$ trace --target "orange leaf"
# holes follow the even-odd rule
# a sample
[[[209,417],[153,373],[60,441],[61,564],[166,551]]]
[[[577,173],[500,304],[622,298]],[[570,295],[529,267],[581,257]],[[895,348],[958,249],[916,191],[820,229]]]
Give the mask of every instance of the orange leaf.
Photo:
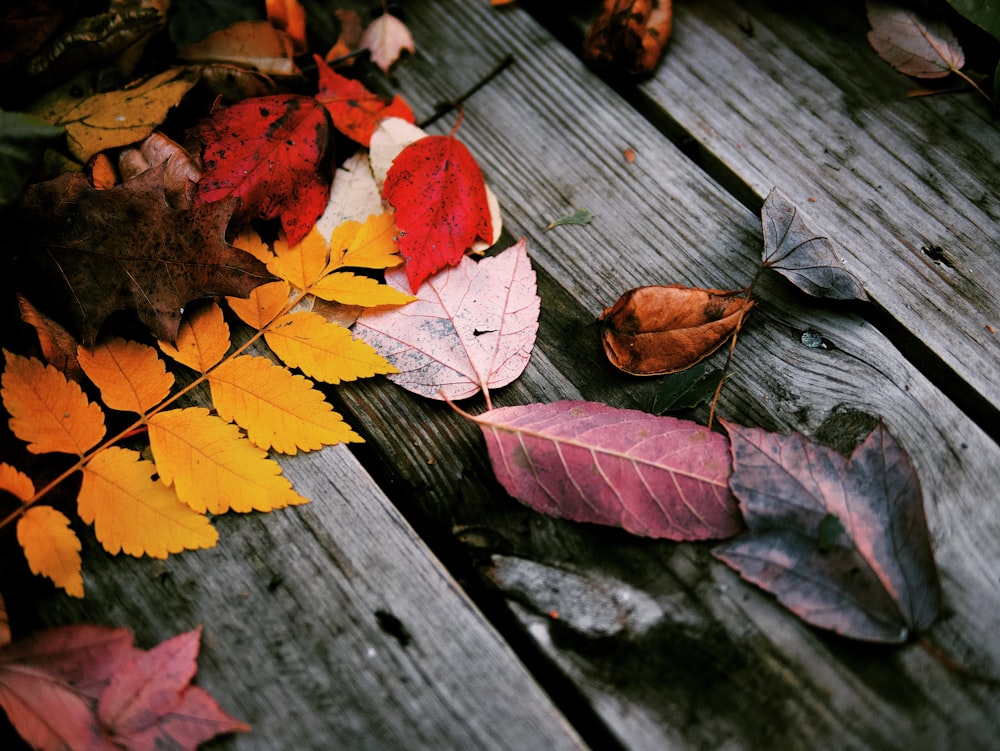
[[[230,346],[229,329],[225,322],[221,308],[214,302],[207,306],[200,308],[182,321],[175,344],[161,340],[157,343],[163,352],[176,361],[201,373],[205,373],[224,357]]]
[[[274,27],[288,34],[295,43],[295,50],[297,54],[301,54],[307,49],[306,36],[306,17],[304,7],[296,0],[266,0],[266,8],[267,18]]]
[[[685,287],[681,285],[640,287],[630,290],[602,314],[602,340],[608,359],[619,369],[634,375],[658,375],[684,370],[710,355],[728,339],[740,325],[754,303],[743,295],[741,290],[728,291]]]
[[[299,312],[283,316],[265,335],[266,342],[277,355],[289,366],[299,368],[310,377],[331,384],[382,374],[398,372],[368,344],[352,337],[350,331],[336,324],[329,323],[319,314],[308,312]]]
[[[347,78],[337,73],[316,54],[315,59],[319,73],[319,87],[316,98],[328,111],[337,130],[365,147],[369,146],[372,134],[379,121],[388,117],[400,118],[412,123],[416,120],[410,106],[398,95],[388,102],[369,91],[359,81]]]
[[[70,521],[65,515],[50,506],[41,505],[29,508],[17,523],[17,538],[33,573],[46,576],[72,596],[82,598],[84,593],[80,552],[82,546],[79,539],[69,526]]]
[[[153,480],[158,468],[135,451],[116,447],[109,447],[95,454],[83,471],[83,479],[78,498],[78,512],[83,522],[94,525],[95,535],[108,552],[116,555],[119,551],[138,557],[144,554],[154,558],[162,558],[185,549],[210,548],[217,543],[218,533],[205,516],[194,511],[180,501],[175,493],[161,480]]]
[[[157,468],[164,483],[174,486],[179,498],[196,511],[217,514],[232,510],[239,512],[265,511],[308,502],[293,490],[288,480],[281,475],[281,467],[242,435],[238,428],[203,408],[194,407],[162,412],[149,419],[149,440]]]
[[[9,492],[21,501],[30,501],[34,496],[36,491],[32,480],[25,474],[21,472],[11,465],[6,463],[0,463],[0,489]]]
[[[93,383],[100,389],[103,402],[107,408],[143,414],[167,397],[174,383],[174,376],[167,372],[163,361],[152,347],[120,338],[114,338],[90,351],[81,346],[78,351],[78,357],[81,367]]]
[[[28,444],[27,449],[33,453],[61,452],[82,455],[97,444],[105,435],[104,415],[99,405],[88,400],[78,384],[69,380],[54,367],[45,365],[36,359],[23,357],[3,350],[7,365],[3,373],[1,394],[4,405],[11,416],[9,423],[11,429],[18,438]]]
[[[589,28],[585,39],[583,52],[585,59],[593,63],[614,65],[631,75],[647,75],[653,72],[672,33],[672,0],[604,0],[602,11]]]
[[[291,245],[281,239],[274,244],[275,257],[267,263],[267,270],[301,290],[308,291],[328,270],[330,246],[314,227],[301,242]]]
[[[242,356],[222,363],[209,377],[213,403],[220,417],[228,421],[234,421],[246,430],[250,441],[258,447],[295,455],[298,449],[309,451],[331,444],[363,441],[325,401],[322,393],[314,389],[311,382],[300,375],[296,375],[262,357]]]
[[[227,297],[226,299],[231,309],[240,319],[257,330],[263,329],[284,309],[289,300],[290,286],[287,281],[282,280],[262,285],[255,289],[248,298]]]
[[[335,257],[339,254],[338,266],[346,267],[381,269],[395,266],[402,262],[395,239],[396,228],[391,214],[387,212],[371,216],[360,226],[355,222],[345,222],[335,230],[331,238],[330,246],[332,253]]]
[[[274,254],[269,245],[263,241],[258,233],[249,224],[233,240],[232,245],[251,254],[263,263],[266,264],[274,258]]]

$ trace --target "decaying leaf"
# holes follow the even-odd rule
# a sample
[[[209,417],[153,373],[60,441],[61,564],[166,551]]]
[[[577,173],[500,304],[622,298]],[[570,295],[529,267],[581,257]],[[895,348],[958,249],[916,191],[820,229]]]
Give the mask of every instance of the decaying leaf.
[[[147,651],[136,648],[131,630],[82,624],[41,631],[27,638],[0,647],[0,703],[20,735],[35,748],[50,751],[61,749],[100,751],[165,748],[190,751],[219,734],[248,731],[250,727],[224,712],[207,691],[189,684],[195,675],[201,628],[177,636]]]
[[[945,24],[924,19],[913,10],[874,0],[869,0],[867,7],[869,21],[872,27],[868,34],[869,43],[884,60],[905,75],[922,78],[940,78],[959,71],[965,64],[964,53],[952,31]]]
[[[780,435],[726,423],[731,438],[734,467],[730,485],[740,504],[749,532],[716,548],[715,554],[750,581],[774,594],[783,604],[808,623],[854,638],[891,643],[905,642],[911,632],[924,630],[934,622],[940,607],[940,589],[923,508],[919,480],[907,455],[881,421],[848,459],[832,449],[812,443],[802,434]]]
[[[415,50],[414,40],[407,26],[398,18],[387,13],[384,13],[371,22],[364,32],[360,41],[360,47],[370,51],[372,61],[385,72],[396,62],[404,50],[413,54]]]
[[[483,175],[471,152],[453,136],[425,136],[406,146],[393,161],[382,188],[382,196],[395,210],[396,227],[400,230],[399,249],[406,262],[407,275],[412,289],[416,292],[426,277],[443,267],[456,265],[478,238],[489,243],[494,234]]]
[[[294,40],[285,32],[275,28],[272,24],[264,21],[242,21],[224,29],[213,32],[200,41],[181,50],[178,55],[180,59],[194,63],[225,63],[270,76],[292,76],[301,73],[294,62]]]
[[[775,270],[803,291],[813,296],[844,300],[851,299],[868,300],[861,282],[845,268],[830,240],[813,232],[806,224],[798,208],[773,187],[762,208],[761,214],[764,238],[763,261],[764,265]]]
[[[278,29],[286,33],[294,41],[296,54],[302,54],[307,50],[306,27],[306,15],[305,10],[298,0],[266,0],[266,6],[267,16],[270,23]]]
[[[601,338],[607,358],[618,368],[633,375],[660,375],[684,370],[712,354],[739,328],[754,304],[742,290],[717,290],[671,285],[639,287],[625,292],[614,305],[603,312],[600,318],[602,323]]]
[[[668,375],[663,380],[653,402],[652,410],[656,415],[671,411],[693,408],[711,399],[724,375],[722,369],[713,369],[706,371],[704,364],[698,364],[685,370]]]
[[[580,521],[617,526],[637,535],[678,540],[712,539],[732,536],[742,529],[740,514],[728,486],[730,460],[727,438],[693,422],[588,402],[564,401],[494,409],[473,418],[483,430],[494,472],[509,494],[541,513]]]
[[[584,58],[595,64],[612,65],[631,75],[642,76],[651,74],[662,56],[672,32],[672,0],[604,0],[601,12],[591,24],[584,42]]]
[[[328,163],[332,155],[329,136],[330,119],[326,109],[315,98],[290,94],[283,94],[246,100],[220,110],[190,132],[204,143],[203,159],[204,173],[199,185],[197,204],[213,204],[231,197],[239,199],[239,207],[233,218],[241,223],[254,218],[269,219],[279,217],[289,242],[295,244],[305,237],[327,204],[329,189]]]
[[[165,199],[170,207],[174,209],[190,208],[193,204],[197,189],[197,184],[201,177],[201,170],[195,163],[190,154],[178,144],[161,133],[155,132],[137,146],[122,150],[118,158],[118,169],[122,180],[127,181],[154,167],[164,164],[163,182]]]
[[[426,281],[419,291],[417,301],[398,309],[366,311],[358,320],[354,330],[400,372],[387,376],[402,387],[428,398],[458,400],[508,384],[518,377],[527,365],[537,330],[540,300],[536,293],[535,275],[527,254],[525,239],[495,256],[476,262],[464,256],[457,267],[442,270]],[[408,287],[405,271],[397,269],[386,273],[386,282],[404,292]]]
[[[173,211],[166,202],[163,185],[165,166],[161,164],[116,187],[101,191],[92,189],[81,174],[71,174],[29,187],[22,202],[23,235],[17,235],[25,247],[24,262],[34,278],[45,282],[47,293],[67,300],[68,313],[79,328],[84,345],[92,346],[102,323],[114,311],[133,309],[160,340],[173,341],[186,304],[196,299],[222,294],[244,297],[256,286],[270,279],[261,262],[227,244],[224,238],[234,204],[233,200]]]
[[[353,59],[348,57],[358,49],[364,29],[360,14],[356,10],[350,9],[337,9],[333,12],[339,24],[339,35],[334,45],[330,48],[325,56],[325,61],[330,63],[341,58],[346,58],[348,63],[352,63]]]
[[[46,362],[62,372],[70,379],[78,381],[84,376],[77,359],[78,342],[62,325],[40,311],[19,293],[17,298],[21,319],[33,327],[37,335],[42,353]]]
[[[163,121],[169,112],[197,82],[197,73],[187,68],[172,68],[132,86],[119,90],[94,95],[81,100],[66,92],[60,98],[44,100],[33,108],[32,112],[54,124],[65,127],[69,150],[78,161],[85,162],[100,151],[138,142],[150,135]]]

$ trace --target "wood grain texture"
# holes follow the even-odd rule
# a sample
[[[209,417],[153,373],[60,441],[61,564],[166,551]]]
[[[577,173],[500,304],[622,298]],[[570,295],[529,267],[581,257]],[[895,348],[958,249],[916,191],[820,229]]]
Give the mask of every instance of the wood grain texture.
[[[805,212],[812,226],[835,242],[876,303],[945,362],[963,380],[995,406],[1000,406],[1000,382],[992,375],[1000,353],[1000,338],[988,328],[1000,322],[1000,266],[996,263],[1000,247],[1000,131],[990,119],[989,105],[972,92],[909,99],[906,92],[922,85],[899,74],[878,58],[864,39],[868,26],[860,9],[837,6],[807,11],[792,3],[678,2],[675,34],[666,62],[640,91],[723,168],[748,186],[761,201],[775,185]]]
[[[342,445],[282,460],[287,476],[311,504],[266,514],[228,515],[216,519],[221,538],[218,548],[159,561],[107,556],[92,539],[85,553],[85,600],[54,596],[37,604],[41,619],[48,625],[85,621],[130,626],[145,647],[203,623],[205,629],[196,682],[211,692],[226,710],[252,725],[252,732],[219,740],[212,747],[239,749],[581,748],[578,738],[507,646]]]
[[[546,617],[544,609],[519,600],[525,628],[581,687],[626,747],[657,748],[675,744],[752,748],[779,742],[794,748],[901,747],[962,742],[985,747],[996,732],[1000,693],[950,672],[917,646],[881,651],[809,630],[710,557],[705,547],[632,540],[619,533],[540,518],[512,506],[492,479],[478,435],[441,405],[429,404],[370,381],[340,390],[372,444],[369,458],[393,477],[393,497],[423,527],[452,531],[487,572],[490,553],[500,552],[597,579],[610,575],[656,599],[666,616],[644,636],[594,639]],[[723,287],[741,286],[752,276],[761,243],[759,220],[695,167],[638,113],[617,97],[526,14],[452,2],[414,3],[409,21],[424,55],[398,70],[401,86],[420,113],[476,82],[494,63],[482,50],[513,51],[517,63],[466,103],[462,133],[500,199],[510,234],[525,237],[538,274],[543,314],[536,351],[524,377],[494,396],[494,404],[515,404],[581,395],[621,406],[650,406],[653,384],[624,378],[600,363],[595,315],[631,285],[676,282]],[[928,636],[959,662],[987,675],[1000,676],[1000,652],[991,636],[999,625],[995,573],[1000,514],[986,503],[1000,478],[1000,453],[994,443],[905,360],[886,338],[844,306],[822,306],[795,295],[779,280],[769,279],[760,288],[761,305],[742,336],[720,414],[734,420],[780,430],[799,429],[848,449],[880,415],[914,458],[924,485],[927,511],[944,582],[948,613]],[[584,206],[596,215],[592,225],[541,231],[552,219]],[[821,335],[825,347],[809,349],[800,339],[806,330]],[[638,154],[632,165],[622,155],[628,147]]]

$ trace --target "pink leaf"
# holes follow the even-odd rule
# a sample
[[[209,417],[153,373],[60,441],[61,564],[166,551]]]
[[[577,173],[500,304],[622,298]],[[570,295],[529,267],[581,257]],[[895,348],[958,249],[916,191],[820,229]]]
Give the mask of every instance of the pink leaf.
[[[940,590],[922,506],[919,480],[907,456],[881,422],[848,460],[832,449],[814,444],[801,434],[783,435],[727,424],[732,442],[734,469],[731,485],[749,526],[749,533],[716,548],[715,554],[749,580],[774,594],[783,604],[809,623],[854,638],[885,642],[905,642],[911,630],[924,630],[935,620],[940,606]]]
[[[727,438],[693,422],[577,400],[494,409],[473,419],[482,426],[495,474],[509,494],[540,512],[569,519],[621,527],[634,534],[676,540],[719,538],[734,535],[743,528],[739,512],[728,488],[730,461]]]
[[[925,20],[911,10],[881,2],[868,2],[867,13],[872,28],[868,35],[869,43],[881,57],[900,72],[910,76],[922,78],[939,78],[960,70],[965,64],[964,53],[952,31],[944,24]]]
[[[421,286],[417,300],[400,308],[366,311],[356,323],[355,332],[401,372],[387,377],[410,391],[431,398],[463,399],[510,383],[522,373],[528,362],[537,330],[540,302],[536,292],[535,274],[528,259],[525,239],[497,255],[478,262],[464,256],[457,266],[440,271]],[[397,268],[386,272],[386,283],[409,293],[406,271]]]

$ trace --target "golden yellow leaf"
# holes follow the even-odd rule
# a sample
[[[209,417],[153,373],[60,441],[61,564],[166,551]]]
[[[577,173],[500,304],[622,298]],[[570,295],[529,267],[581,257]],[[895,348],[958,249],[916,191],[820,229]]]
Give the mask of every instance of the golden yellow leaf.
[[[33,453],[63,452],[80,455],[96,445],[105,435],[104,415],[99,405],[89,401],[78,384],[69,380],[52,366],[46,366],[37,359],[23,357],[3,350],[6,362],[0,392],[5,406],[11,417],[9,423],[11,429],[18,438],[27,443],[27,449]]]
[[[116,337],[96,347],[92,352],[80,345],[77,355],[80,366],[100,391],[103,404],[111,409],[144,414],[168,396],[174,383],[174,376],[166,371],[165,364],[156,351],[150,346]]]
[[[223,363],[209,375],[213,403],[219,416],[228,421],[234,421],[246,431],[250,442],[263,449],[273,448],[280,453],[295,454],[299,449],[310,451],[329,444],[363,441],[325,401],[323,394],[312,387],[312,383],[300,375],[296,375],[262,357],[242,356]]]
[[[290,248],[282,237],[274,245],[275,256],[267,265],[267,270],[301,290],[306,291],[326,273],[329,260],[329,246],[314,226],[305,239]]]
[[[78,497],[78,514],[85,523],[93,524],[96,537],[108,552],[116,554],[120,551],[138,557],[145,554],[157,559],[187,549],[210,548],[217,543],[218,533],[205,516],[196,512],[180,501],[174,491],[160,480],[153,480],[158,469],[134,450],[110,447],[96,453],[83,470],[83,479]]]
[[[369,268],[376,269],[393,267],[402,262],[402,258],[399,254],[396,239],[396,228],[391,213],[383,213],[371,216],[361,225],[354,228],[353,233],[348,230],[342,237],[338,234],[342,228],[335,230],[331,239],[331,247],[334,251],[334,257],[339,259],[337,265],[341,267]],[[357,224],[351,221],[343,224]]]
[[[36,491],[33,482],[28,476],[11,465],[4,462],[0,464],[0,489],[9,492],[22,501],[28,501],[34,497]]]
[[[80,99],[69,96],[44,103],[35,113],[55,124],[66,126],[68,150],[81,162],[86,162],[94,155],[103,150],[123,146],[140,141],[150,135],[165,118],[169,110],[178,103],[197,81],[196,73],[186,68],[173,68],[133,86]]]
[[[290,288],[289,282],[282,280],[261,285],[252,290],[247,298],[231,297],[226,298],[228,304],[235,314],[247,324],[255,329],[260,330],[272,321],[285,307],[289,300]]]
[[[83,598],[84,590],[81,569],[82,563],[80,553],[82,546],[77,536],[69,526],[70,520],[62,513],[50,506],[40,505],[28,509],[18,522],[16,531],[18,542],[21,546],[32,572],[47,577],[73,597]]]
[[[232,240],[232,245],[249,253],[265,264],[271,261],[275,256],[269,245],[263,241],[258,233],[249,224]]]
[[[298,312],[282,316],[265,335],[265,340],[277,356],[291,367],[297,367],[312,378],[333,384],[379,374],[399,372],[364,341],[354,339],[349,331],[336,324],[326,322],[320,314],[309,312]]]
[[[191,408],[164,411],[150,418],[148,427],[151,450],[162,480],[175,488],[178,497],[196,511],[217,514],[232,510],[239,512],[262,511],[308,502],[293,490],[288,480],[281,475],[281,467],[240,433],[239,429],[203,408]]]
[[[205,373],[224,357],[230,346],[230,333],[221,308],[213,302],[209,305],[201,307],[183,319],[178,331],[176,342],[172,344],[162,340],[158,341],[159,348],[167,355],[178,362],[201,373]]]
[[[403,292],[369,277],[359,276],[349,272],[337,272],[324,276],[310,290],[315,296],[325,300],[368,307],[384,305],[402,305],[413,301],[418,298]]]

